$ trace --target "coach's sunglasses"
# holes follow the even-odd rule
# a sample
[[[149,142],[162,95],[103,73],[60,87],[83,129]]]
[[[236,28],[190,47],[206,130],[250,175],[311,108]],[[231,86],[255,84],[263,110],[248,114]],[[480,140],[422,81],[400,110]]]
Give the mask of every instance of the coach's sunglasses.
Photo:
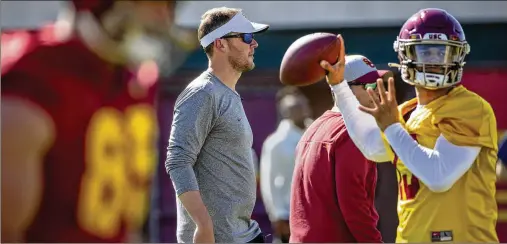
[[[229,38],[241,38],[243,42],[247,44],[251,44],[253,42],[254,38],[254,34],[252,33],[242,33],[240,34],[228,35],[221,37],[226,39]]]

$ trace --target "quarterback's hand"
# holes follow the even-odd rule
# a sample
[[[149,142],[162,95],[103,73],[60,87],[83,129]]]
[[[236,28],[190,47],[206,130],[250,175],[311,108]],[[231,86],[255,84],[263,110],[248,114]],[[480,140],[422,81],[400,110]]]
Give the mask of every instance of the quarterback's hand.
[[[388,92],[386,92],[382,78],[377,79],[377,84],[380,100],[372,89],[368,87],[367,92],[370,98],[374,105],[374,107],[370,108],[360,105],[359,108],[362,111],[371,115],[375,118],[379,128],[383,131],[389,126],[400,121],[399,118],[398,105],[396,99],[396,93],[394,84],[394,80],[392,77],[388,79]]]
[[[337,35],[340,40],[340,44],[341,46],[340,51],[340,55],[337,63],[333,65],[331,65],[328,61],[324,60],[323,59],[320,63],[321,67],[325,69],[328,72],[326,76],[326,79],[329,85],[335,85],[339,84],[344,80],[345,60],[345,50],[344,41],[341,35]]]

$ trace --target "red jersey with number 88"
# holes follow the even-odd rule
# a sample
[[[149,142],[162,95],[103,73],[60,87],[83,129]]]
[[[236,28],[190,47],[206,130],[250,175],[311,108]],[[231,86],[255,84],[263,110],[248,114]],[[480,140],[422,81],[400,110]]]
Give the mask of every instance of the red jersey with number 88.
[[[116,67],[104,61],[94,54],[78,39],[72,39],[62,42],[44,41],[39,31],[33,32],[22,31],[2,35],[2,97],[15,97],[28,100],[37,105],[48,113],[53,121],[56,133],[54,143],[44,158],[43,167],[43,190],[41,203],[38,212],[26,233],[25,240],[29,242],[124,242],[128,228],[139,228],[145,220],[149,193],[149,187],[156,161],[155,141],[158,130],[154,111],[152,107],[153,91],[136,92],[139,87],[134,85],[135,77],[125,67]]]

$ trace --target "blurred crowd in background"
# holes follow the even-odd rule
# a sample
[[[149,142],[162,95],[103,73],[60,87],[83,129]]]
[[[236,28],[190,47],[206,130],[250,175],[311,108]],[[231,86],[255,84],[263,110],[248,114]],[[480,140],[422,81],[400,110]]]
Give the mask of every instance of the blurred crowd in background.
[[[257,166],[259,188],[253,218],[257,220],[265,233],[284,234],[283,219],[277,219],[275,212],[287,206],[294,163],[294,155],[284,155],[279,162],[272,162],[265,156],[275,149],[265,143],[268,136],[282,138],[288,148],[294,147],[308,124],[332,106],[332,97],[325,82],[298,88],[283,88],[278,78],[279,65],[285,51],[292,42],[303,35],[314,32],[340,33],[345,38],[348,54],[359,53],[368,57],[380,68],[388,68],[387,63],[397,60],[392,44],[404,20],[418,9],[426,7],[437,7],[445,9],[454,15],[462,24],[471,47],[464,73],[463,85],[482,96],[492,105],[497,119],[499,144],[507,138],[507,98],[504,93],[507,89],[507,17],[505,13],[507,2],[497,1],[410,1],[406,2],[348,1],[331,2],[287,1],[183,1],[177,5],[176,26],[168,40],[140,37],[129,43],[131,52],[141,61],[149,57],[152,62],[137,67],[140,74],[156,77],[158,84],[156,113],[159,132],[156,155],[151,155],[158,159],[149,200],[149,215],[145,222],[142,242],[176,242],[176,197],[170,180],[164,169],[164,164],[174,107],[177,96],[194,77],[207,67],[207,58],[197,44],[196,30],[202,14],[208,9],[221,6],[240,8],[251,18],[271,25],[271,31],[256,38],[259,45],[255,53],[256,68],[240,78],[237,89],[243,99],[243,104],[254,134],[253,152]],[[41,28],[56,22],[60,28],[64,28],[65,19],[69,18],[68,3],[61,1],[1,1],[1,21],[2,33],[20,29],[32,29]],[[392,177],[394,168],[379,165],[378,192],[389,192],[379,194],[377,206],[380,217],[379,227],[386,242],[393,242],[397,220],[395,201],[397,189],[396,176]],[[497,199],[499,208],[497,230],[501,242],[507,242],[507,162],[498,161]],[[399,101],[405,101],[415,96],[413,89],[402,81],[397,70],[391,68],[395,75]],[[268,175],[267,167],[279,167],[279,175]],[[11,48],[22,44],[9,42]],[[4,34],[2,34],[2,48],[4,48]]]

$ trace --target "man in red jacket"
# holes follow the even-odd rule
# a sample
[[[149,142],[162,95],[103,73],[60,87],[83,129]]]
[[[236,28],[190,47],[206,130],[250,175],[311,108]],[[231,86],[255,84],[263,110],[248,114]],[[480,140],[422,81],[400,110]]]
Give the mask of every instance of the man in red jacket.
[[[298,242],[352,242],[375,243],[382,242],[381,234],[377,228],[378,215],[375,209],[374,202],[377,175],[376,164],[367,160],[356,147],[348,134],[341,114],[335,106],[332,110],[328,110],[309,127],[299,142],[296,151],[296,161],[291,196],[290,215],[291,243]],[[367,87],[376,88],[376,79],[387,75],[389,71],[377,70],[373,63],[365,57],[360,55],[345,56],[346,66],[344,77],[348,82],[354,94],[362,105],[366,106],[371,103],[366,92]]]

